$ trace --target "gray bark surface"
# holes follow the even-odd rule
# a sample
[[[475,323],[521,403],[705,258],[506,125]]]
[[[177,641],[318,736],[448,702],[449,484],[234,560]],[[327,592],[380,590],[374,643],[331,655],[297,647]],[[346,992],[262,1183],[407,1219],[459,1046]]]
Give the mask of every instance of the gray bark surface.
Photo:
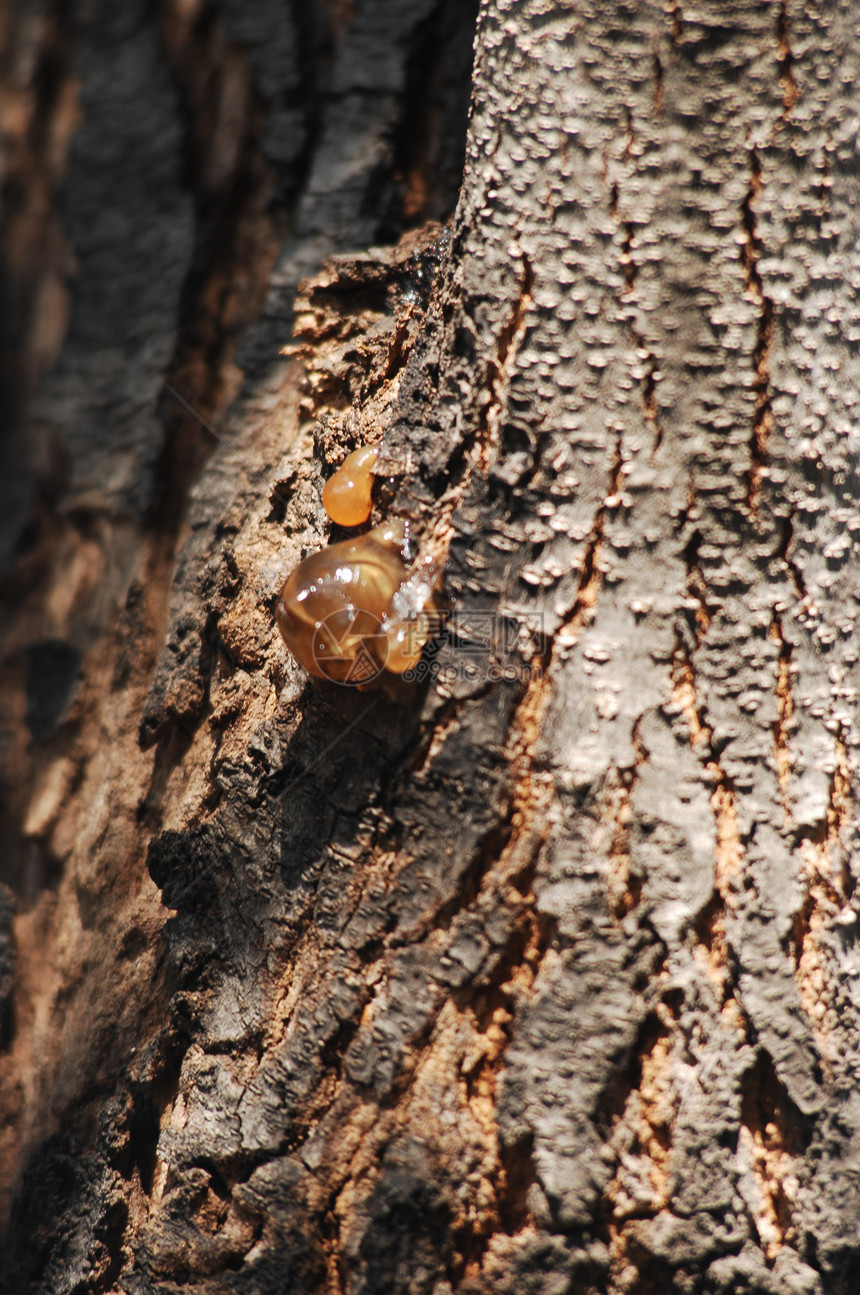
[[[180,9],[96,12],[72,41],[81,120],[69,141],[63,227],[77,263],[69,321],[49,368],[33,342],[18,379],[36,388],[43,515],[6,581],[19,615],[4,644],[6,815],[19,840],[0,899],[0,991],[5,995],[2,1148],[10,1201],[6,1269],[10,1291],[497,1293],[853,1292],[860,1271],[857,728],[860,320],[857,20],[851,4],[564,5],[546,0],[486,0],[479,19],[463,184],[448,228],[470,24],[460,6],[378,2],[341,10],[222,5],[189,22]],[[320,479],[382,429],[377,515],[408,515],[426,552],[444,555],[449,620],[422,681],[392,693],[312,685],[288,656],[272,623],[274,596],[294,563],[327,541]],[[206,459],[208,433],[159,385],[164,374],[224,438]],[[112,158],[129,169],[115,199],[104,180]]]

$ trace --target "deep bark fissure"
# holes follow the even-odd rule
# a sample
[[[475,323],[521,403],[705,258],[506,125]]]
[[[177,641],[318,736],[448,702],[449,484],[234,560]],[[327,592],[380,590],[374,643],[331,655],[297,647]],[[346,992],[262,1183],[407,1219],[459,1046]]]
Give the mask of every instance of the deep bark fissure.
[[[663,433],[660,424],[656,396],[657,378],[660,371],[659,360],[631,319],[629,327],[630,337],[644,370],[639,380],[645,422],[652,435],[652,456],[656,456],[661,446]],[[626,288],[619,298],[622,308],[635,304],[635,294],[638,271],[634,254],[635,226],[631,220],[623,218],[621,211],[621,193],[618,180],[613,180],[609,194],[609,210],[622,235],[622,249],[620,259]],[[623,154],[629,162],[633,155],[634,133],[631,109],[626,106],[627,140]],[[608,163],[604,154],[604,182],[608,183]],[[655,91],[655,114],[661,111],[656,102],[661,90]]]
[[[165,382],[176,387],[192,408],[180,408],[171,392],[164,391],[160,404],[164,433],[161,454],[153,475],[155,488],[148,519],[160,550],[169,549],[186,514],[190,489],[217,445],[203,421],[216,421],[237,394],[236,373],[230,370],[240,338],[260,312],[277,249],[286,232],[288,216],[301,191],[313,149],[312,112],[318,100],[312,91],[314,59],[306,54],[300,60],[308,137],[283,207],[275,206],[276,173],[262,151],[261,135],[264,107],[252,63],[238,44],[229,39],[218,9],[208,4],[189,18],[170,0],[158,0],[156,22],[163,55],[171,71],[182,112],[186,181],[195,206],[194,249],[179,303],[177,344],[166,370]],[[234,150],[234,166],[224,175],[223,153]]]
[[[757,513],[761,491],[761,472],[767,460],[767,448],[774,426],[771,398],[770,359],[773,342],[774,318],[774,302],[765,292],[758,264],[764,252],[758,232],[755,207],[763,186],[762,167],[758,152],[754,145],[749,145],[750,184],[741,208],[743,230],[746,236],[742,249],[742,260],[747,290],[757,303],[759,315],[752,355],[752,366],[755,377],[753,390],[755,399],[748,478],[747,500],[753,516]]]

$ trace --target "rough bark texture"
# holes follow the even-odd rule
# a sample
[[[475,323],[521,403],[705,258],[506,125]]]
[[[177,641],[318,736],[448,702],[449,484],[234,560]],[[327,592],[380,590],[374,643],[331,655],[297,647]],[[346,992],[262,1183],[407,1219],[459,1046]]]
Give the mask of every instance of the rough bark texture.
[[[4,776],[10,855],[2,900],[3,1152],[10,1204],[5,1283],[14,1291],[413,1293],[852,1292],[860,1266],[857,823],[858,405],[860,321],[857,10],[850,4],[629,5],[487,0],[479,19],[465,175],[451,232],[436,224],[452,204],[473,15],[457,4],[368,2],[351,7],[234,6],[95,9],[78,31],[45,15],[40,35],[21,17],[5,34],[20,75],[22,138],[8,165],[41,213],[26,225],[43,275],[5,274],[33,321],[6,381],[37,408],[39,503],[25,536],[8,508],[14,626],[4,630]],[[444,553],[451,620],[424,681],[391,695],[310,685],[273,631],[271,605],[287,570],[326,538],[319,479],[381,427],[385,437],[377,511],[410,515],[426,552]],[[33,78],[28,119],[26,39],[58,62],[47,107]],[[61,245],[74,253],[67,331],[45,329],[63,292]],[[213,439],[160,384],[164,374],[230,445]],[[66,166],[61,207],[47,200]]]

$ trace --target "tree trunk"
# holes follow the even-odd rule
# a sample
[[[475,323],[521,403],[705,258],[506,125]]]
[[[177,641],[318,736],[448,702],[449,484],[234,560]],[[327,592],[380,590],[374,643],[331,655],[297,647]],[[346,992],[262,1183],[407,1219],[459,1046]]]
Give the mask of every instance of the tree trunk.
[[[854,1291],[860,1264],[857,825],[858,395],[860,322],[857,11],[853,5],[703,1],[698,7],[485,0],[478,22],[465,172],[449,229],[462,157],[474,11],[452,0],[275,5],[136,3],[18,14],[6,22],[6,298],[25,325],[3,368],[18,433],[7,442],[18,483],[4,514],[3,761],[4,806],[2,1155],[8,1207],[4,1290],[64,1292],[581,1293]],[[274,630],[273,602],[288,571],[327,539],[320,478],[382,430],[375,517],[408,516],[421,550],[441,562],[447,625],[410,683],[367,691],[309,682]]]

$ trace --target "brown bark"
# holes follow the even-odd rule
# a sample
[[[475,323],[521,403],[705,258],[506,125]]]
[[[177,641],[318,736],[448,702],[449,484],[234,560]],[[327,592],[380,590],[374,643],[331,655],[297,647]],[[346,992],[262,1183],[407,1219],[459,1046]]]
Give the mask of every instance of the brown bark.
[[[369,2],[351,7],[204,6],[95,12],[76,26],[45,16],[35,44],[54,58],[51,102],[25,77],[23,16],[5,34],[20,74],[18,173],[42,220],[23,274],[22,232],[9,221],[8,295],[29,303],[29,327],[5,379],[17,389],[39,494],[25,535],[12,508],[3,663],[7,872],[2,1146],[9,1203],[6,1278],[11,1291],[401,1292],[851,1292],[858,1267],[857,1076],[857,529],[857,84],[860,43],[851,6],[731,3],[656,7],[486,0],[479,21],[465,172],[451,232],[441,227],[453,199],[471,17],[459,4]],[[449,624],[412,687],[364,693],[309,683],[273,630],[271,606],[288,569],[327,538],[319,484],[350,448],[384,431],[377,512],[409,515],[425,551],[445,554]],[[70,324],[44,341],[65,289]],[[161,384],[163,377],[216,429],[218,440]],[[63,245],[74,253],[75,275],[62,287]]]

